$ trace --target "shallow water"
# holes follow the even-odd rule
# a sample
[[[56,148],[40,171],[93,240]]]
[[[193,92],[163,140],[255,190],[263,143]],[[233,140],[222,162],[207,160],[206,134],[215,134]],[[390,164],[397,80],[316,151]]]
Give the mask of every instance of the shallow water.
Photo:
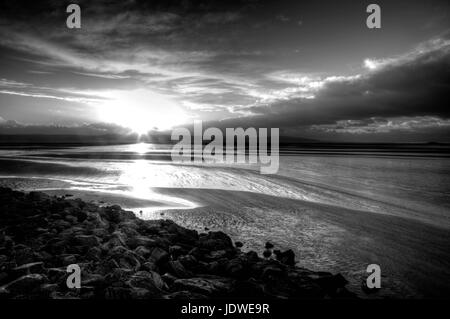
[[[449,295],[450,245],[450,159],[438,153],[410,151],[400,153],[389,150],[290,149],[282,151],[278,175],[261,175],[257,166],[235,165],[212,165],[203,166],[174,164],[168,161],[168,145],[136,144],[131,145],[109,146],[0,150],[0,184],[24,190],[41,190],[60,195],[67,193],[102,204],[119,204],[134,211],[143,218],[171,218],[184,225],[202,230],[206,228],[229,232],[234,239],[244,241],[247,249],[254,249],[261,252],[265,240],[271,240],[278,248],[294,248],[300,265],[319,270],[342,272],[349,279],[352,290],[361,293],[360,284],[369,263],[379,263],[382,269],[382,290],[377,296],[413,297]]]

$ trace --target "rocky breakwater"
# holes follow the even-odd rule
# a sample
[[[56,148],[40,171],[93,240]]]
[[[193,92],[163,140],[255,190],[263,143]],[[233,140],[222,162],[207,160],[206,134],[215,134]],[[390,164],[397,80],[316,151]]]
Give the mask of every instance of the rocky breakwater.
[[[43,193],[33,192],[27,194],[0,187],[0,298],[99,298],[103,299],[196,298],[353,298],[352,294],[345,289],[346,281],[342,276],[323,272],[315,272],[295,266],[295,257],[292,251],[276,251],[272,254],[265,253],[265,258],[259,257],[256,252],[242,252],[239,243],[233,243],[229,236],[221,232],[198,233],[180,226],[169,220],[144,221],[138,218],[131,212],[122,210],[119,206],[101,207],[75,199],[49,196]],[[81,269],[81,288],[68,289],[66,282],[68,275],[67,266],[71,264],[78,264]]]

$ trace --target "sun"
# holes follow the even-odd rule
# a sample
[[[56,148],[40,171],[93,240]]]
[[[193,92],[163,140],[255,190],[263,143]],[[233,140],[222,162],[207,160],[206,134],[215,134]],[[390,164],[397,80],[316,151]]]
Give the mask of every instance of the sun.
[[[364,62],[364,66],[370,70],[374,70],[378,68],[379,65],[377,61],[372,59],[365,59]]]
[[[100,121],[117,124],[128,128],[141,135],[146,134],[148,131],[156,129],[161,130],[169,129],[174,126],[179,125],[186,122],[187,118],[185,114],[175,101],[166,96],[152,92],[146,89],[139,89],[128,91],[116,91],[108,93],[106,101],[98,106],[98,116]]]

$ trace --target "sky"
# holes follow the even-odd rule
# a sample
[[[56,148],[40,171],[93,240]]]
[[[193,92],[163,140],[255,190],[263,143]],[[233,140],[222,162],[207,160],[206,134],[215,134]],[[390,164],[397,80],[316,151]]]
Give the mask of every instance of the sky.
[[[195,119],[205,121],[204,126],[227,127],[278,127],[282,135],[327,141],[382,142],[450,141],[449,88],[450,84],[450,4],[446,1],[286,1],[240,0],[218,1],[210,0],[102,1],[41,1],[5,0],[0,3],[0,134],[120,133],[170,130],[174,126],[190,125]],[[66,25],[66,6],[75,2],[81,6],[81,29],[69,29]],[[381,29],[369,29],[366,25],[366,6],[376,2],[381,8]]]

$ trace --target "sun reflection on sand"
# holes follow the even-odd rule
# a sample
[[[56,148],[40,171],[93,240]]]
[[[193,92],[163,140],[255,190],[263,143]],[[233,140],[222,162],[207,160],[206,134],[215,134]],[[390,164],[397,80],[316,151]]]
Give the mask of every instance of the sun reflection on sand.
[[[149,207],[145,207],[145,212],[152,211],[156,211],[164,209],[173,209],[179,208],[186,209],[198,207],[198,204],[182,198],[162,194],[155,192],[153,188],[156,185],[162,185],[167,184],[167,174],[161,174],[159,165],[154,165],[145,160],[135,160],[128,165],[124,170],[118,181],[122,184],[127,185],[130,187],[128,194],[136,198],[147,199],[161,203],[161,205]]]

